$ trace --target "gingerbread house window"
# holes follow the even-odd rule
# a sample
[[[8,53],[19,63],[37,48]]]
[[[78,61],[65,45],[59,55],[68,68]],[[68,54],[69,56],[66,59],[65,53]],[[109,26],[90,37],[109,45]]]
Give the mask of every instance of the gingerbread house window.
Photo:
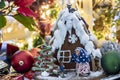
[[[57,57],[58,61],[62,61],[64,63],[70,63],[71,59],[71,51],[69,50],[62,50],[58,51]]]

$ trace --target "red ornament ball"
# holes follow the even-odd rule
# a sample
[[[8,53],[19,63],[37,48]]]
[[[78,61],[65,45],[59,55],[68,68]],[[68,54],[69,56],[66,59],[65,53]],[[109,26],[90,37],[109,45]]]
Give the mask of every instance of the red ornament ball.
[[[18,72],[23,73],[27,72],[32,68],[34,61],[34,59],[29,51],[23,50],[24,51],[20,51],[14,52],[16,53],[12,56],[11,63],[13,68]]]

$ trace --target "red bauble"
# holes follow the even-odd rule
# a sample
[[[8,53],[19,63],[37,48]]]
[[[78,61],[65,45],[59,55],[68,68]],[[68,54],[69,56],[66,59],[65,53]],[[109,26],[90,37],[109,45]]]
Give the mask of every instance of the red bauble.
[[[11,44],[6,43],[7,45],[5,49],[6,49],[6,54],[8,58],[11,58],[14,53],[20,49],[16,46]],[[3,43],[0,43],[0,50],[2,47]]]
[[[12,56],[11,63],[14,69],[18,72],[23,73],[27,72],[32,68],[34,61],[34,60],[30,52],[28,51],[22,50],[24,51],[18,51]]]

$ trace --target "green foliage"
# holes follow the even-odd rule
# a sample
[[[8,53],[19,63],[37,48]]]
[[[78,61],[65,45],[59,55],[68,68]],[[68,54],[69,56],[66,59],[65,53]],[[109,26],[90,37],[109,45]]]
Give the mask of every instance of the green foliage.
[[[120,59],[120,54],[115,51],[110,51],[106,53],[105,52],[105,56],[104,54],[103,57],[101,59],[101,65],[103,69],[106,73],[111,75],[112,74],[117,74],[120,70],[120,61],[119,63]]]
[[[21,14],[17,14],[13,16],[15,19],[21,23],[27,28],[31,31],[35,31],[34,30],[33,26],[35,26],[35,22],[34,22],[33,18],[25,16]]]
[[[94,14],[98,16],[95,16],[95,19],[94,24],[95,24],[93,28],[94,32],[95,30],[95,34],[98,38],[99,39],[107,39],[105,38],[111,34],[114,34],[115,36],[115,33],[110,31],[110,28],[114,27],[112,26],[116,26],[120,25],[120,20],[114,20],[114,19],[117,14],[119,10],[119,8],[120,0],[116,0],[115,5],[112,5],[112,2],[109,3],[108,1],[108,4],[103,4],[102,3],[104,3],[104,0],[103,1],[103,2],[101,0],[101,3],[95,5],[97,5],[97,7],[94,7],[94,12],[97,14]],[[110,38],[112,39],[113,42],[115,38],[115,37]],[[106,2],[107,3],[107,0]]]
[[[5,7],[5,3],[4,0],[1,0],[0,5],[0,9],[4,8]]]
[[[0,29],[4,27],[6,24],[6,18],[4,16],[0,15]]]
[[[33,41],[33,47],[40,47],[42,43],[43,44],[44,43],[43,39],[41,37],[37,36],[36,36]]]
[[[52,9],[51,12],[50,17],[56,19],[57,17],[58,11],[56,9]]]
[[[28,43],[24,44],[24,46],[20,49],[23,50],[28,50]]]
[[[59,10],[60,10],[58,6],[55,4],[50,7],[51,8],[50,11],[50,18],[55,19],[57,18]]]
[[[104,35],[100,33],[102,32],[95,32],[95,34],[97,37],[97,39],[101,39],[103,36]]]
[[[35,21],[33,20],[33,18],[25,16],[24,15],[20,14],[17,13],[17,10],[15,11],[14,8],[17,8],[18,6],[15,5],[14,3],[14,0],[0,0],[0,29],[3,28],[6,25],[6,20],[4,16],[11,16],[16,19],[16,20],[19,21],[21,24],[23,24],[25,27],[28,28],[30,31],[34,31],[34,29],[33,26],[36,26],[36,24]],[[7,2],[7,4],[4,3]],[[26,11],[26,12],[28,12]],[[27,13],[26,14],[27,14]]]

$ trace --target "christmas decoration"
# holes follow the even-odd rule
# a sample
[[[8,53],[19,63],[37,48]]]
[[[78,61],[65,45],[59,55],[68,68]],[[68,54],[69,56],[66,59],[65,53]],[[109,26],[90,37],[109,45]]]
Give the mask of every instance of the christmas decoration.
[[[1,13],[0,18],[0,22],[3,22],[1,23],[0,24],[0,29],[4,27],[5,25],[6,27],[7,21],[6,15],[7,16],[8,16],[12,17],[18,21],[22,24],[27,28],[31,30],[34,30],[33,26],[36,26],[36,24],[34,20],[33,21],[33,16],[35,19],[38,15],[34,12],[33,12],[31,8],[30,10],[30,7],[34,1],[35,0],[2,0],[0,3],[0,15]]]
[[[56,21],[56,22],[53,27],[52,32],[54,33],[50,41],[50,43],[52,47],[52,52],[55,52],[56,55],[54,56],[58,58],[58,63],[59,61],[59,54],[60,56],[64,61],[63,63],[64,63],[66,69],[74,68],[75,66],[72,64],[68,64],[70,63],[69,59],[71,58],[72,53],[74,53],[74,49],[77,47],[84,47],[84,48],[88,53],[87,55],[91,54],[94,58],[99,57],[97,58],[101,58],[101,54],[100,51],[94,43],[98,42],[97,41],[96,37],[94,35],[89,29],[89,27],[85,20],[83,19],[77,10],[71,7],[71,4],[69,4],[68,3],[67,8],[63,9],[60,13]],[[66,59],[63,58],[68,58]],[[69,44],[69,48],[68,46]]]
[[[21,1],[17,0],[14,0],[14,4],[20,7],[17,9],[18,13],[20,13],[26,16],[33,17],[37,17],[37,14],[36,14],[28,7],[31,6],[34,1],[35,0],[19,0]]]
[[[103,55],[109,51],[115,51],[120,52],[120,45],[116,42],[109,41],[105,41],[104,43],[103,41],[102,47],[101,45],[100,50],[102,54]]]
[[[41,47],[41,51],[39,53],[39,57],[38,55],[37,60],[34,66],[35,67],[32,67],[33,72],[34,71],[38,71],[42,72],[46,71],[47,73],[52,74],[56,71],[58,70],[58,66],[54,64],[55,59],[56,60],[52,55],[54,54],[50,51],[51,49],[51,47],[46,45],[47,44],[43,44]]]
[[[73,60],[71,61],[76,63],[76,67],[77,75],[81,74],[79,75],[83,76],[88,76],[90,73],[90,68],[89,63],[91,59],[91,56],[89,55],[88,54],[83,48],[79,47],[78,46],[75,50],[75,53],[73,53],[72,58],[71,60]]]
[[[120,59],[120,54],[118,52],[114,51],[109,51],[104,55],[103,56],[101,59],[101,65],[106,74],[110,75],[113,74],[117,74],[120,70],[120,61],[119,63]]]
[[[18,72],[23,73],[27,72],[32,68],[34,61],[34,60],[30,52],[28,51],[22,50],[24,51],[18,51],[12,56],[11,63],[13,68]]]
[[[8,66],[8,68],[6,72],[8,72],[11,65],[11,58],[15,52],[19,50],[20,49],[16,46],[12,44],[10,44],[3,42],[4,43],[0,43],[0,60],[3,60]]]
[[[79,47],[78,46],[75,50],[75,52],[72,56],[72,60],[71,58],[72,62],[83,63],[90,62],[91,57],[89,57],[91,56],[86,54],[88,54],[83,48]]]
[[[18,52],[19,48],[16,46],[12,44],[6,43],[0,43],[0,49],[2,52],[2,48],[6,53],[6,55],[10,60],[12,56],[17,50]]]
[[[60,64],[60,69],[62,73],[61,77],[64,78],[65,77],[64,73],[65,69],[64,71],[65,67],[64,64],[61,62],[63,61],[59,62]]]

